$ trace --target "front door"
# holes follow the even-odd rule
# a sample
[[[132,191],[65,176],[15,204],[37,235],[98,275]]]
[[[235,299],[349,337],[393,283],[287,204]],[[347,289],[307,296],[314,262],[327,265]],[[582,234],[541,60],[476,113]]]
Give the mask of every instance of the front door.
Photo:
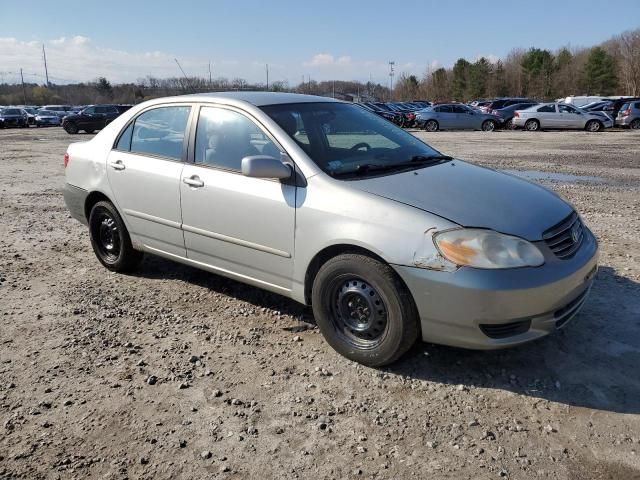
[[[559,126],[566,128],[583,128],[585,122],[584,117],[579,110],[572,106],[567,104],[558,104],[559,118],[560,116]]]
[[[150,109],[139,115],[122,133],[115,147],[110,153],[107,160],[108,179],[119,211],[124,217],[133,239],[140,242],[149,248],[180,256],[185,257],[184,239],[181,227],[180,192],[180,181],[185,157],[185,133],[191,107],[178,105]]]
[[[245,177],[241,173],[241,158],[253,155],[267,155],[279,158],[282,150],[254,121],[243,113],[229,108],[202,106],[199,113],[194,145],[194,162],[185,165],[180,182],[183,230],[188,259],[208,265],[221,272],[255,284],[284,292],[290,290],[293,267],[296,187],[277,180]]]

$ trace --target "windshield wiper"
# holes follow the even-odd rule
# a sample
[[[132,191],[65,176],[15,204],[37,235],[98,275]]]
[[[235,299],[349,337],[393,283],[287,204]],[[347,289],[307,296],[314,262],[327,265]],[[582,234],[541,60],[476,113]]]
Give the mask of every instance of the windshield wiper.
[[[433,162],[448,161],[453,159],[453,157],[445,155],[414,155],[410,157],[409,162]]]

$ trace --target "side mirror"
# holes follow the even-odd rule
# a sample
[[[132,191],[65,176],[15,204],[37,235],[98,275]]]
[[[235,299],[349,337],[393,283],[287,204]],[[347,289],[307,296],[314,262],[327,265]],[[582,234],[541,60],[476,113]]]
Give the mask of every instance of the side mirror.
[[[279,160],[273,157],[264,155],[257,155],[244,157],[241,162],[241,170],[243,175],[248,177],[263,178],[270,178],[283,179],[290,178],[292,174],[292,170],[290,166],[283,163]]]

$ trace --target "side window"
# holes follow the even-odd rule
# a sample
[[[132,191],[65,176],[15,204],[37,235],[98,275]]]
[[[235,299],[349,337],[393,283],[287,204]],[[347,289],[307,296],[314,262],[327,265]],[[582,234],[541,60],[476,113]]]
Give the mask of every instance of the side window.
[[[183,154],[183,146],[186,127],[191,107],[187,106],[172,106],[170,107],[161,107],[150,110],[137,117],[133,126],[130,152],[135,153],[155,155],[181,161]]]
[[[245,116],[234,111],[216,107],[202,107],[199,115],[196,133],[195,146],[195,163],[219,167],[225,169],[237,171],[241,171],[241,161],[245,156],[264,155],[280,158],[280,150],[271,140],[255,123]]]
[[[122,151],[129,151],[131,147],[131,142],[134,123],[132,121],[121,135],[115,147],[115,149]]]
[[[88,114],[92,114],[96,113],[96,107],[88,107],[84,109],[83,113]]]
[[[558,105],[559,112],[562,113],[568,113],[573,114],[577,113],[577,110],[574,108],[568,105]]]
[[[541,107],[537,109],[538,112],[553,113],[555,113],[556,112],[555,107],[556,106],[552,104],[550,105],[546,105]]]
[[[435,111],[441,113],[452,113],[452,111],[453,111],[451,106],[441,106],[435,108]]]

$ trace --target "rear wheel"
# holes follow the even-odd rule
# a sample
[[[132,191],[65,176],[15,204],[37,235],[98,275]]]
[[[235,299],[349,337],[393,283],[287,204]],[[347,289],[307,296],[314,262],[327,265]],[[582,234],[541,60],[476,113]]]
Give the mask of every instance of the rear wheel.
[[[494,131],[496,128],[496,122],[492,120],[485,120],[482,124],[481,129],[482,127],[482,131]]]
[[[531,120],[527,120],[525,124],[525,129],[528,131],[539,131],[540,129],[540,124],[538,120],[532,119]]]
[[[439,125],[437,121],[435,120],[429,120],[425,123],[424,128],[425,130],[431,132],[435,132],[439,130]]]
[[[603,126],[601,122],[597,120],[591,120],[587,122],[585,126],[585,130],[591,132],[598,132],[602,130]]]
[[[325,339],[340,354],[354,361],[370,366],[381,366],[394,362],[415,343],[419,332],[417,311],[411,295],[392,269],[388,265],[367,256],[356,254],[343,254],[329,260],[320,269],[315,279],[312,290],[312,304],[315,319]]]
[[[512,117],[504,122],[503,128],[505,129],[512,130],[514,129],[513,121]]]
[[[640,119],[634,119],[630,124],[630,128],[633,129],[640,129]]]
[[[118,272],[127,272],[133,270],[139,263],[143,257],[143,253],[133,249],[129,235],[122,219],[113,204],[107,201],[99,201],[92,207],[89,217],[89,229],[92,247],[99,261],[110,270]]]
[[[74,123],[70,122],[63,124],[63,127],[66,132],[70,134],[77,134],[79,130],[77,125]]]

